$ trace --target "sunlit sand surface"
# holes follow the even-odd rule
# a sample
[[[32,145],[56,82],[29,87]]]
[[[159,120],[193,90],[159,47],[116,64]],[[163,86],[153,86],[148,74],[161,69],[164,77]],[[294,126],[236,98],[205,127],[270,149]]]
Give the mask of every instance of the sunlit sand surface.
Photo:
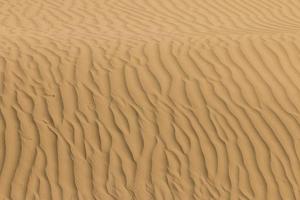
[[[300,200],[300,165],[300,1],[290,0],[0,0],[0,200]]]

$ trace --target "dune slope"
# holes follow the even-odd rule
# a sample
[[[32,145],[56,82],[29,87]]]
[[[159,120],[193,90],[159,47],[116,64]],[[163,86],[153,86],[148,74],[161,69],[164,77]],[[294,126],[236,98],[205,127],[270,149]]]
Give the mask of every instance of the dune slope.
[[[300,200],[300,41],[300,2],[294,0],[72,0],[0,0],[0,200],[174,200]]]

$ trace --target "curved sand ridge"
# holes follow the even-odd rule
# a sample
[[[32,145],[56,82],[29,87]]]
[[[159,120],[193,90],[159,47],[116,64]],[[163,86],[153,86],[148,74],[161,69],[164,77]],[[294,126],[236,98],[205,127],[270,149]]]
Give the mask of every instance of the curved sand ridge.
[[[11,0],[0,0],[0,200],[23,200],[27,199],[54,200],[216,200],[287,200],[300,199],[299,189],[300,179],[300,37],[300,2],[293,0],[185,0]]]

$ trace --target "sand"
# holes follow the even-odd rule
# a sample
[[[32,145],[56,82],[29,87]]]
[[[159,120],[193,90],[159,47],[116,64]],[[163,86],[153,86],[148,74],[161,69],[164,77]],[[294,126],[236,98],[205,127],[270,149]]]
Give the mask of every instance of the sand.
[[[300,200],[300,1],[290,0],[0,0],[0,200]]]

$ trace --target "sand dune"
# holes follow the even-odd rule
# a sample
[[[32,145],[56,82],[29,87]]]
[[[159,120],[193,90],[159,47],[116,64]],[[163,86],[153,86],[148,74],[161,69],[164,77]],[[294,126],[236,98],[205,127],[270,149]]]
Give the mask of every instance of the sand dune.
[[[83,0],[0,0],[0,200],[152,200],[300,200],[300,79],[300,2],[294,0]]]

